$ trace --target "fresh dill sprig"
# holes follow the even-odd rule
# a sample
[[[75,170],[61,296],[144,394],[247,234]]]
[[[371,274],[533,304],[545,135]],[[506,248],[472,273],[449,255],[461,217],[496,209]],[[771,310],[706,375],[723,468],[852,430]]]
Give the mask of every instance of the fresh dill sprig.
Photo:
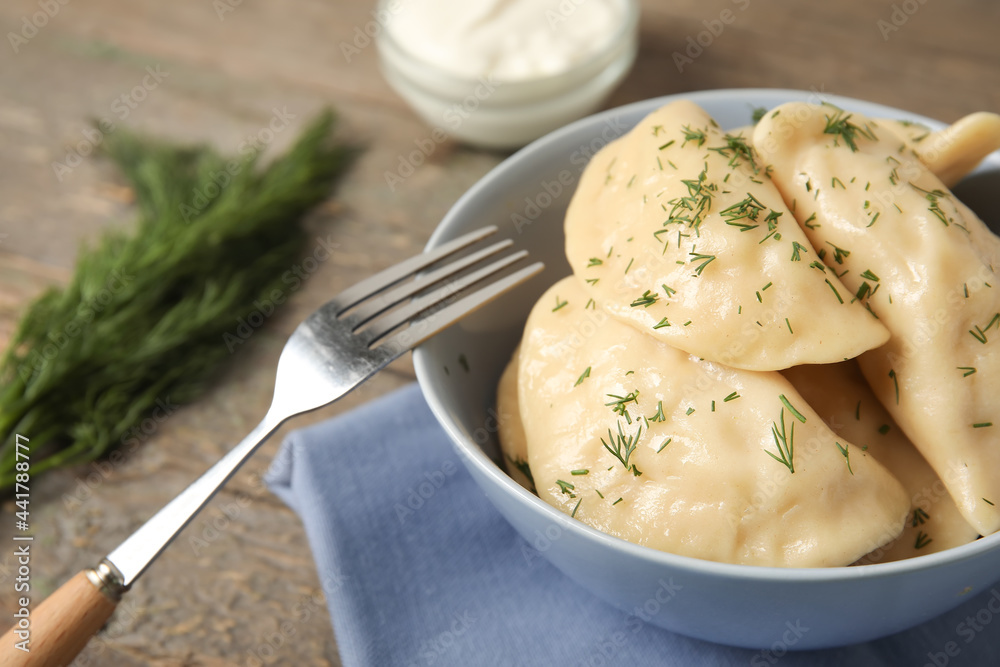
[[[626,435],[622,426],[621,420],[617,421],[618,432],[616,436],[609,428],[608,433],[608,443],[601,438],[602,446],[618,460],[627,471],[634,466],[630,462],[630,458],[636,448],[642,433],[643,426],[640,424],[636,432],[633,434]]]
[[[208,147],[173,146],[120,129],[107,137],[101,148],[124,175],[135,195],[138,220],[133,230],[110,231],[94,246],[80,250],[74,275],[65,287],[51,289],[29,305],[0,363],[0,488],[15,483],[15,433],[30,434],[31,475],[96,459],[121,444],[136,440],[128,434],[162,402],[187,403],[201,395],[219,367],[245,342],[233,332],[237,321],[255,310],[254,302],[273,303],[273,294],[289,295],[289,284],[281,279],[300,263],[306,234],[298,222],[329,195],[332,186],[358,151],[332,139],[336,119],[328,110],[309,125],[288,152],[261,168],[258,154],[225,156]],[[72,331],[55,355],[48,355],[52,332]],[[218,192],[196,207],[191,193]],[[220,188],[211,178],[220,173],[232,174],[228,184]],[[104,289],[117,274],[122,289]],[[86,308],[100,296],[101,309]]]

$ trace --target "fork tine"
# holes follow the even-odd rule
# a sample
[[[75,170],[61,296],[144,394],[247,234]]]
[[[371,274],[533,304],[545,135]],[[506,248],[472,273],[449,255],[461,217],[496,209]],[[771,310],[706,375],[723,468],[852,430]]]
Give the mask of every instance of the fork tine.
[[[386,338],[377,348],[391,350],[397,355],[411,349],[512,288],[543,270],[545,264],[536,262],[464,297],[427,317],[411,323],[408,328]]]
[[[408,277],[435,262],[497,232],[497,226],[488,226],[459,237],[430,252],[418,255],[386,269],[348,288],[332,299],[331,303],[336,305],[336,316],[367,298],[376,294]]]
[[[508,239],[493,244],[483,249],[451,262],[422,276],[418,279],[405,283],[379,296],[365,301],[345,319],[354,330],[391,307],[437,283],[468,268],[497,253],[513,245],[513,241]]]
[[[413,319],[421,313],[480,281],[492,275],[527,256],[527,251],[521,250],[466,275],[454,281],[444,285],[427,294],[416,298],[407,305],[377,320],[367,329],[358,334],[371,345],[403,324]]]

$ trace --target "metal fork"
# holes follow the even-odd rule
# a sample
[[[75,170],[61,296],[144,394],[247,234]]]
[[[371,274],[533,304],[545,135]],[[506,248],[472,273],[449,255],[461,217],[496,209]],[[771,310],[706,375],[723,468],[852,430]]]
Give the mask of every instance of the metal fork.
[[[479,307],[539,272],[544,267],[537,261],[473,291],[471,287],[494,276],[526,257],[527,251],[514,252],[481,267],[485,260],[509,248],[513,241],[503,240],[415,277],[420,272],[497,232],[490,226],[455,239],[428,253],[414,257],[352,286],[314,312],[296,328],[280,355],[272,404],[259,425],[219,461],[103,559],[98,567],[78,573],[31,613],[30,626],[19,635],[17,622],[0,643],[0,663],[7,665],[67,665],[104,624],[122,595],[249,457],[286,419],[328,405],[349,392],[398,357]],[[30,636],[29,653],[14,648],[24,636]]]

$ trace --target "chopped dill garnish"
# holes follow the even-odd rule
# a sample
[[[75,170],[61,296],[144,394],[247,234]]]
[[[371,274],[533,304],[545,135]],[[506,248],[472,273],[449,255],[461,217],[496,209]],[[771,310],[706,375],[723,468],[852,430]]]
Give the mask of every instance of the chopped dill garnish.
[[[844,259],[850,255],[850,251],[841,248],[837,246],[831,242],[827,241],[827,244],[831,246],[834,250],[834,261],[838,264],[844,264]]]
[[[826,282],[834,293],[840,303],[842,304],[844,303],[843,299],[833,284],[827,278],[825,282]]]
[[[706,266],[716,259],[716,255],[710,255],[692,252],[688,254],[693,258],[690,262],[693,263],[697,261],[702,262],[695,269],[697,276],[701,276],[702,273]]]
[[[675,143],[675,140],[671,140],[667,142],[658,147],[658,150],[663,150],[667,148]]]
[[[561,301],[557,295],[556,298],[556,306],[552,310],[553,313],[568,305],[568,301],[565,300]]]
[[[630,258],[630,260],[624,272],[626,275],[634,262],[634,258]]]
[[[657,422],[665,422],[665,416],[663,412],[662,400],[658,401],[656,413],[652,416],[648,417],[648,421]]]
[[[590,376],[591,366],[588,366],[579,377],[577,381],[575,382],[574,387],[582,384],[584,380]]]
[[[738,392],[734,391],[731,393],[722,400],[725,402],[727,402],[740,398],[740,394]]]
[[[621,502],[622,502],[623,498],[621,497],[620,496],[617,500],[612,503],[612,506],[616,505]]]
[[[853,475],[849,458],[849,448],[840,444],[839,442],[834,442],[846,460],[848,469],[851,475]]]
[[[911,521],[911,526],[916,527],[919,525],[923,525],[925,521],[930,519],[929,514],[923,509],[918,507],[914,510],[913,517]]]
[[[602,494],[600,490],[595,489],[595,493],[602,499],[604,499],[604,495]]]
[[[772,423],[772,433],[777,450],[777,454],[769,450],[765,450],[766,454],[786,466],[791,474],[794,474],[794,466],[793,462],[794,452],[794,421],[791,422],[791,428],[787,429],[785,422],[785,411],[782,407],[780,414],[780,419],[781,425],[779,430],[777,423]]]
[[[794,417],[802,423],[806,423],[806,417],[799,412],[790,402],[784,394],[779,395],[779,399],[784,406],[792,413]]]
[[[803,251],[808,252],[807,247],[802,245],[795,241],[793,241],[793,249],[791,257],[791,261],[801,261],[800,254]]]
[[[568,495],[572,498],[576,498],[576,494],[571,492],[576,488],[572,483],[566,482],[562,480],[556,480],[556,483],[559,487],[562,493]]]
[[[899,405],[899,391],[898,378],[896,373],[894,369],[890,369],[888,375],[893,381],[895,390],[895,394],[896,404]]]
[[[663,289],[665,294],[668,298],[677,292],[676,291],[676,290],[670,287],[665,284],[660,284]]]
[[[656,453],[660,453],[664,449],[671,443],[672,439],[673,438],[667,437],[661,444],[657,450]]]
[[[643,307],[647,308],[655,303],[659,297],[656,293],[650,290],[646,290],[641,296],[637,298],[631,303],[631,307]]]
[[[727,145],[719,147],[710,147],[708,150],[716,152],[723,156],[730,159],[729,166],[734,168],[739,166],[741,158],[751,164],[754,174],[758,174],[760,169],[756,162],[755,156],[755,152],[752,146],[748,144],[745,138],[740,135],[732,135],[727,133],[723,136]]]
[[[788,318],[786,317],[785,319],[786,325],[788,329],[791,334],[794,334],[794,331],[793,331]]]
[[[595,309],[596,311],[596,303],[594,299],[590,298],[585,306],[585,309]]]
[[[759,226],[759,224],[750,224],[757,222],[759,215],[766,208],[756,197],[747,191],[747,197],[741,201],[728,207],[719,213],[726,219],[726,224],[740,228],[741,231],[748,231]],[[742,220],[748,220],[752,222],[739,222]]]
[[[867,124],[860,126],[850,122],[852,115],[830,104],[836,110],[835,114],[826,116],[827,123],[823,133],[837,136],[843,139],[844,143],[855,153],[858,149],[856,139],[860,136],[872,141],[877,141],[876,137]]]
[[[820,224],[814,222],[816,218],[816,213],[814,212],[803,222],[804,226],[810,229],[814,229],[820,226]]]
[[[948,193],[939,189],[935,189],[929,191],[919,187],[911,182],[910,186],[924,194],[925,197],[930,203],[927,209],[946,226],[950,226],[950,222],[946,215],[940,206],[940,198],[948,198]]]
[[[684,137],[684,142],[682,143],[682,147],[690,141],[697,142],[697,146],[700,147],[706,142],[706,134],[705,130],[693,130],[688,126],[683,126],[682,130]]]
[[[918,531],[918,534],[914,546],[915,549],[921,549],[929,544],[933,541],[927,534],[922,531]]]
[[[631,424],[632,422],[626,406],[630,403],[638,404],[637,398],[639,394],[639,390],[635,390],[624,396],[610,394],[605,394],[615,400],[604,404],[613,408],[612,411],[617,414],[626,418],[627,423]]]
[[[515,459],[507,455],[507,461],[526,477],[531,486],[532,490],[534,490],[535,484],[532,473],[526,460],[519,458]]]
[[[589,474],[589,469],[578,469],[576,470],[572,470],[570,475],[579,476],[585,475]]]
[[[767,113],[768,109],[765,107],[753,107],[751,117],[753,124],[757,124],[763,117]]]
[[[966,372],[963,373],[963,377],[967,377],[977,372],[977,369],[974,367],[957,367],[958,370],[962,370]]]
[[[685,413],[688,417],[696,411],[694,407],[689,407]]]
[[[595,266],[598,266],[603,264],[603,260],[599,259],[601,258],[592,257],[591,259],[590,257],[587,267],[588,268]]]
[[[994,423],[990,422],[979,422],[981,423],[976,423],[972,424],[973,429],[974,428],[979,428],[992,427]]]
[[[995,506],[994,503],[984,497],[982,499],[983,501],[991,506]]]
[[[659,329],[665,327],[671,326],[669,322],[667,317],[663,317],[657,324],[652,327],[654,330]]]
[[[579,507],[582,502],[582,498],[579,498],[571,513],[571,518],[574,518],[577,511]]]

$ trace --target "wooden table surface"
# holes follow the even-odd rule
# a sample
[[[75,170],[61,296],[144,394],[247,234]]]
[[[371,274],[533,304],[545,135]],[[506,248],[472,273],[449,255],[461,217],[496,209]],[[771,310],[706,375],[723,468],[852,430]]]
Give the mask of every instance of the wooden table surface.
[[[277,134],[273,149],[286,147],[302,123],[327,104],[341,112],[343,133],[368,146],[336,196],[308,222],[315,235],[330,235],[338,250],[267,324],[251,338],[202,401],[177,410],[157,427],[137,453],[119,465],[89,465],[40,478],[32,487],[32,522],[36,531],[32,596],[37,601],[80,569],[93,564],[253,427],[266,408],[281,344],[302,317],[353,280],[416,253],[453,202],[505,156],[446,143],[392,192],[383,176],[430,131],[382,80],[374,46],[364,46],[348,60],[340,47],[371,19],[373,0],[289,0],[281,3],[246,0],[49,2],[10,0],[0,3],[0,22],[6,34],[0,70],[0,344],[4,346],[24,305],[44,287],[67,281],[80,242],[94,241],[106,227],[129,225],[131,195],[112,168],[90,156],[61,176],[53,168],[83,139],[89,118],[105,118],[179,141],[208,141],[227,151],[268,122],[277,107],[296,116],[290,130]],[[798,88],[859,97],[950,121],[976,110],[1000,111],[1000,4],[992,0],[843,0],[839,2],[766,2],[762,0],[643,0],[639,61],[607,107],[669,93],[728,87]],[[279,433],[137,583],[106,630],[86,650],[77,664],[127,665],[340,664],[333,632],[303,531],[296,516],[266,490],[259,479],[283,439]],[[415,379],[409,359],[398,362],[336,406],[295,422],[300,426],[351,408]],[[731,22],[679,72],[675,57],[726,11]],[[7,547],[0,549],[0,617],[13,612],[14,557]],[[141,83],[149,67],[161,75],[134,110],[115,101]],[[13,504],[3,504],[0,543],[11,545]],[[37,32],[24,25],[46,5],[53,14]]]

